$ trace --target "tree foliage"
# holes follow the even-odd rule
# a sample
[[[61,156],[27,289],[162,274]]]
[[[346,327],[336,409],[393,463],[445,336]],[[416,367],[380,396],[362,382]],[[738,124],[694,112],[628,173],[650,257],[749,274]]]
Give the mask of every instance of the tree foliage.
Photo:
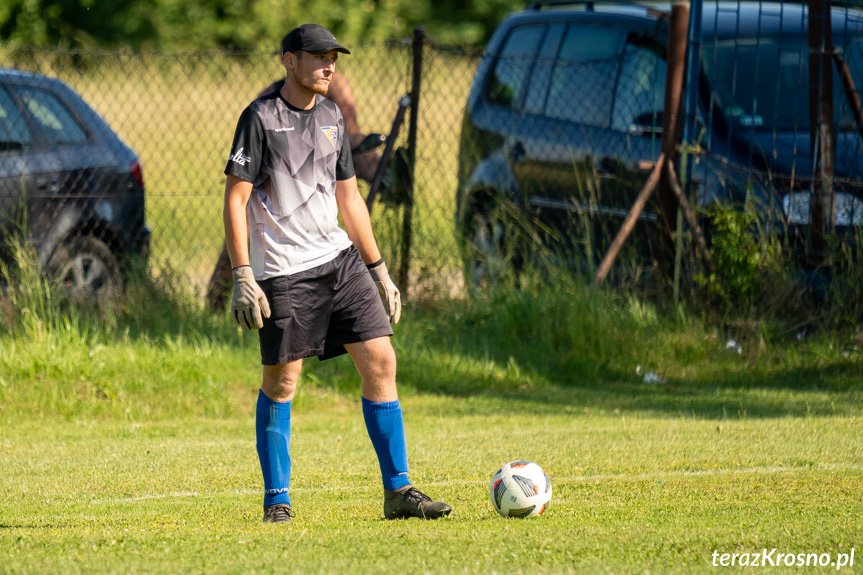
[[[6,0],[0,4],[0,40],[8,44],[68,48],[118,48],[168,50],[204,50],[218,48],[245,50],[275,50],[286,31],[304,22],[317,22],[331,29],[343,43],[354,44],[380,42],[408,36],[414,26],[424,25],[431,38],[442,43],[481,46],[504,15],[524,5],[516,0],[476,0],[469,3],[453,0],[319,0],[311,3],[300,0],[130,0],[123,2],[110,2],[103,0]]]

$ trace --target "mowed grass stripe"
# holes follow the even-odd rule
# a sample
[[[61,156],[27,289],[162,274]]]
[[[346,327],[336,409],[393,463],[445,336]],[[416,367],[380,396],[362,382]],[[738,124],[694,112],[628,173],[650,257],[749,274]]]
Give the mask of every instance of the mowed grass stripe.
[[[839,472],[863,471],[863,466],[851,464],[847,465],[826,465],[795,467],[750,468],[660,472],[637,474],[616,474],[555,477],[552,482],[553,487],[561,484],[587,482],[615,482],[661,480],[672,478],[696,478],[704,476],[772,475],[777,474]],[[239,490],[212,492],[155,493],[132,497],[109,499],[95,499],[89,502],[94,505],[105,504],[131,503],[153,499],[210,498],[256,495],[262,494],[260,488]],[[292,487],[292,493],[325,492],[352,492],[373,489],[344,484],[318,487]],[[478,479],[462,479],[464,480],[436,481],[424,483],[425,488],[472,486],[485,485],[489,482]]]

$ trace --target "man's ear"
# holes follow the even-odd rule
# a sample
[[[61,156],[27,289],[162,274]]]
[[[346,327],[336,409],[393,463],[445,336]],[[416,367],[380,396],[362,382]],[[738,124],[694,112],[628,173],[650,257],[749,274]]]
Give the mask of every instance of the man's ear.
[[[287,52],[282,55],[283,64],[287,70],[292,70],[296,69],[297,55],[291,52]]]

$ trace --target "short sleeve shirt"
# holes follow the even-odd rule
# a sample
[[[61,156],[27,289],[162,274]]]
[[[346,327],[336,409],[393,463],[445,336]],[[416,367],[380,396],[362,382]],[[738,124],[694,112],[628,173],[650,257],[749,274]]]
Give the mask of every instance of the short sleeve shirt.
[[[251,267],[257,280],[292,274],[319,266],[335,258],[338,253],[351,245],[348,235],[338,224],[338,208],[335,196],[336,181],[347,180],[355,175],[343,116],[339,106],[322,96],[316,96],[315,106],[309,110],[301,110],[292,106],[277,92],[255,100],[244,111],[239,120],[225,173],[253,184],[248,210]]]

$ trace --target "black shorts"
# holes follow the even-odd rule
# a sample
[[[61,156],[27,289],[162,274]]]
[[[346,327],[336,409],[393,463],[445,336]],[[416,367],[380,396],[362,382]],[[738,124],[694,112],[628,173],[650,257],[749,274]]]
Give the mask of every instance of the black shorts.
[[[269,302],[271,315],[263,320],[263,328],[259,330],[262,365],[280,365],[295,360],[316,355],[322,360],[346,353],[344,345],[393,335],[392,329],[378,291],[356,248],[352,246],[342,251],[334,260],[315,268],[287,276],[281,276],[258,282]]]

